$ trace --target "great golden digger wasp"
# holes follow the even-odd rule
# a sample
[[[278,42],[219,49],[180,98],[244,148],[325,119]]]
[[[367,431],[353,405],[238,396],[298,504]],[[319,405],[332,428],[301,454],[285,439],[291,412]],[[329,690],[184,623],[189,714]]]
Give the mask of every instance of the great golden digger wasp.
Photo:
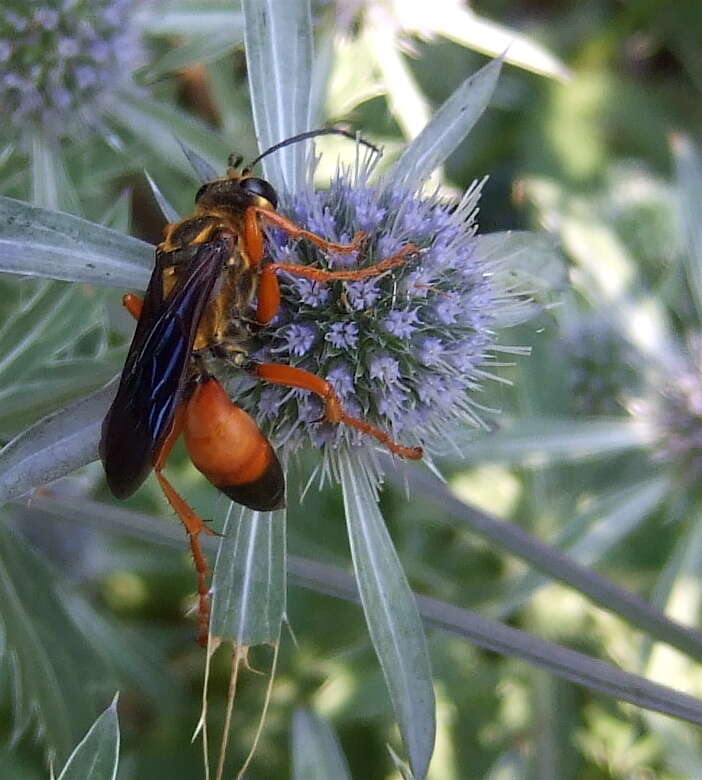
[[[278,196],[269,182],[252,174],[252,168],[262,157],[286,145],[320,134],[345,131],[327,130],[304,133],[272,147],[242,169],[241,158],[230,158],[226,177],[202,185],[195,197],[196,212],[185,220],[165,226],[163,242],[156,248],[155,265],[143,299],[127,293],[123,304],[138,322],[121,377],[118,392],[103,422],[100,453],[109,487],[117,498],[126,498],[136,491],[153,467],[164,494],[186,527],[199,578],[199,643],[206,643],[209,618],[207,563],[198,540],[200,532],[213,533],[162,473],[175,441],[182,433],[190,459],[208,480],[232,500],[256,510],[269,511],[284,507],[285,479],[273,447],[253,419],[230,399],[224,388],[207,367],[214,359],[226,356],[227,360],[262,381],[312,391],[324,400],[326,421],[346,424],[374,437],[395,454],[411,459],[422,458],[421,448],[402,447],[380,429],[346,413],[332,386],[325,379],[294,366],[253,361],[246,350],[254,328],[266,326],[278,312],[281,296],[277,274],[281,272],[319,282],[359,280],[385,273],[419,251],[414,245],[406,245],[397,253],[365,268],[332,272],[312,266],[267,262],[263,226],[268,224],[331,253],[362,252],[365,237],[358,233],[350,244],[335,244],[296,225],[277,211]],[[255,302],[255,315],[247,314]]]

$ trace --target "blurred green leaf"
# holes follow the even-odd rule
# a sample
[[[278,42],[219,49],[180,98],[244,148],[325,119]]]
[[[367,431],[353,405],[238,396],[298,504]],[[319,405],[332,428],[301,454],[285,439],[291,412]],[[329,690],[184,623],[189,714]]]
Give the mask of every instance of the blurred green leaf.
[[[262,151],[285,139],[309,129],[313,35],[309,0],[244,0],[246,54],[252,107],[259,146]],[[262,164],[266,177],[278,191],[300,192],[305,184],[306,149],[304,144],[294,144],[267,158]]]
[[[365,42],[366,55],[372,58],[380,75],[389,108],[405,136],[410,139],[416,138],[429,122],[431,111],[429,102],[422,92],[405,58],[399,49],[396,30],[393,25],[388,23],[386,9],[379,5],[369,5],[366,14],[366,21],[363,31]],[[368,86],[371,90],[373,82]]]
[[[285,558],[285,512],[259,512],[231,504],[218,553],[212,580],[213,597],[212,602],[211,632],[216,636],[247,646],[278,642],[285,606],[286,579]]]
[[[402,185],[415,187],[429,176],[433,170],[440,166],[465,138],[487,107],[497,83],[502,65],[502,58],[497,58],[464,81],[434,114],[431,120],[404,152],[388,174],[387,183],[398,186]]]
[[[45,129],[37,129],[32,135],[31,158],[32,201],[35,205],[49,209],[57,209],[74,213],[80,213],[79,199],[74,186],[68,177],[62,149],[60,143]]]
[[[135,15],[135,22],[149,34],[166,36],[175,35],[191,36],[196,35],[212,35],[225,30],[231,30],[232,37],[236,37],[236,32],[242,28],[243,24],[242,14],[235,3],[224,4],[219,0],[173,0],[164,6],[141,6]]]
[[[418,778],[425,777],[432,755],[436,731],[435,704],[430,663],[424,632],[415,601],[386,528],[367,474],[361,465],[348,453],[340,453],[340,470],[349,540],[356,577],[371,639],[383,672],[403,740],[413,771]]]
[[[153,261],[153,247],[144,242],[110,229],[67,214],[45,210],[10,198],[0,197],[0,271],[101,285],[142,289],[146,286]]]
[[[63,768],[58,780],[116,780],[119,761],[120,736],[117,709],[118,694],[115,696],[111,704],[98,718],[93,724],[82,740],[76,747]]]
[[[110,403],[116,391],[117,383],[116,379],[104,388],[54,414],[50,415],[39,421],[12,440],[0,452],[0,505],[24,494],[37,487],[66,475],[80,467],[97,459],[101,425]]]
[[[126,93],[122,93],[109,107],[110,115],[115,123],[127,129],[159,159],[186,174],[190,175],[190,168],[182,153],[179,141],[185,143],[190,147],[212,167],[218,170],[225,163],[230,150],[228,144],[216,130],[173,106]]]
[[[675,135],[672,144],[675,158],[677,182],[679,197],[679,207],[681,214],[687,250],[684,254],[683,260],[686,270],[688,282],[697,311],[698,320],[702,321],[702,155],[689,138],[679,135]]]
[[[574,518],[559,534],[552,543],[582,565],[591,566],[599,562],[611,549],[639,527],[665,498],[672,485],[670,478],[662,477],[634,484],[618,491],[607,500],[599,499],[595,508]],[[530,572],[515,583],[499,602],[495,615],[504,618],[528,601],[538,589],[549,583],[549,579],[534,572]]]
[[[586,459],[633,449],[641,449],[649,446],[656,440],[656,432],[652,426],[641,421],[628,418],[602,418],[580,419],[536,418],[532,417],[505,422],[502,429],[474,440],[465,442],[462,446],[463,455],[471,462],[504,462],[519,463],[535,467],[554,462]]]
[[[91,687],[107,679],[106,668],[78,627],[73,622],[63,602],[63,592],[45,563],[18,537],[11,531],[4,517],[0,525],[0,621],[2,625],[2,664],[9,668],[12,680],[13,712],[13,731],[16,739],[35,722],[48,752],[62,762],[94,716]]]
[[[521,231],[507,231],[498,233],[480,234],[475,237],[475,247],[474,254],[475,262],[497,268],[496,273],[517,277],[533,292],[547,292],[554,293],[563,288],[567,281],[567,275],[564,260],[559,251],[559,242],[552,234]]]
[[[95,295],[87,295],[75,285],[62,286],[45,282],[42,290],[24,307],[4,323],[0,331],[0,387],[11,387],[38,366],[45,367],[61,349],[66,349],[99,322],[103,299]]]
[[[154,65],[150,66],[145,75],[146,81],[158,79],[166,75],[186,68],[192,65],[204,64],[218,59],[223,56],[243,42],[243,19],[241,19],[242,26],[238,29],[229,26],[222,28],[217,28],[204,34],[199,33],[181,45],[168,50]]]
[[[328,722],[309,709],[298,709],[293,713],[291,751],[293,768],[291,773],[294,780],[351,780],[350,770],[337,738]]]

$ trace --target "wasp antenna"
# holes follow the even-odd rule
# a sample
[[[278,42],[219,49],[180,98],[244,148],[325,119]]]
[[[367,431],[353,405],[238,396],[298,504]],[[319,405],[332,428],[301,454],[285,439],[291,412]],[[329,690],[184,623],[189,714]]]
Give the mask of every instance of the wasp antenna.
[[[240,166],[243,161],[243,155],[238,155],[233,153],[228,156],[228,167],[236,169]]]
[[[270,147],[248,164],[247,168],[251,169],[266,156],[287,146],[312,138],[323,135],[340,135],[355,141],[369,148],[378,155],[383,154],[380,148],[356,134],[337,128],[322,128],[315,130],[307,131],[296,135],[282,141]]]

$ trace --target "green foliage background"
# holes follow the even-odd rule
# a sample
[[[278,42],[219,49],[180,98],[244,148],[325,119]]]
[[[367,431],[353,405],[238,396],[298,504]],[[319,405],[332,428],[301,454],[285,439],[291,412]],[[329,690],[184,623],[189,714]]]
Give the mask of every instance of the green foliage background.
[[[446,185],[460,192],[475,179],[490,174],[481,202],[480,231],[544,228],[560,237],[569,273],[555,278],[544,313],[509,339],[534,351],[503,371],[513,384],[488,386],[486,404],[501,409],[496,435],[480,434],[463,458],[440,463],[450,485],[462,499],[532,532],[692,627],[700,623],[700,496],[693,450],[670,458],[658,433],[640,432],[664,405],[666,383],[677,381],[655,357],[671,337],[685,353],[701,322],[684,273],[694,263],[675,197],[702,197],[702,178],[685,191],[686,147],[671,153],[671,132],[702,145],[702,8],[699,3],[646,0],[555,3],[497,0],[473,3],[473,10],[546,47],[573,72],[569,81],[561,81],[506,65],[489,111],[444,167]],[[200,711],[204,658],[183,615],[195,579],[183,546],[123,529],[100,515],[95,502],[114,504],[95,463],[45,497],[2,509],[0,586],[39,673],[48,654],[47,690],[90,684],[94,708],[56,715],[67,723],[57,766],[120,688],[121,778],[189,778],[201,776],[201,750],[189,742]],[[440,631],[428,631],[437,698],[438,738],[429,778],[448,780],[468,778],[684,778],[702,775],[702,743],[697,728],[608,699]],[[145,167],[171,202],[185,213],[192,199],[193,179],[167,128],[221,169],[228,152],[256,153],[240,35],[211,45],[142,12],[149,60],[135,79],[152,98],[152,115],[113,111],[123,148],[111,148],[100,135],[60,141],[65,181],[51,205],[158,242],[162,221],[141,170]],[[659,644],[566,586],[554,584],[448,517],[445,505],[416,489],[408,502],[401,484],[390,483],[381,498],[382,511],[413,590],[484,614],[700,696],[702,680],[696,661]],[[285,778],[300,759],[305,728],[317,723],[298,714],[299,741],[291,748],[293,712],[307,706],[333,723],[353,778],[399,778],[385,743],[402,753],[393,715],[358,606],[291,585],[286,612],[297,643],[284,634],[268,720],[248,778]],[[0,311],[5,321],[33,301],[17,330],[29,336],[0,402],[0,436],[3,442],[46,413],[102,385],[119,367],[130,325],[119,309],[119,291],[13,279],[0,277]],[[365,72],[364,60],[340,49],[325,121],[347,120],[395,157],[405,143],[404,94]],[[288,552],[348,568],[341,491],[329,486],[298,495],[315,461],[303,457],[289,481]],[[16,690],[18,659],[6,652],[2,680],[0,777],[46,778],[45,744],[31,711]],[[408,33],[413,55],[403,59],[430,111],[485,62],[485,56],[447,38],[424,40]],[[232,771],[241,764],[253,739],[268,678],[249,672],[240,677],[232,736]],[[179,454],[171,469],[174,481],[205,517],[221,521],[227,502]],[[0,169],[0,194],[27,200],[38,194],[21,141],[8,135]],[[211,733],[222,730],[230,659],[215,655],[209,684]],[[121,509],[159,517],[163,527],[176,525],[153,480]],[[627,317],[651,308],[666,321],[666,333],[646,341]],[[331,3],[315,9],[321,48],[336,25]],[[607,290],[623,266],[631,276],[625,308]],[[252,650],[252,667],[268,670],[272,652],[266,647]],[[62,302],[47,325],[41,295]],[[19,334],[0,331],[0,343],[9,350]],[[628,431],[623,445],[611,444],[618,424]],[[352,40],[359,40],[356,22],[347,28]],[[58,361],[67,381],[49,369]],[[702,426],[693,414],[685,424]]]

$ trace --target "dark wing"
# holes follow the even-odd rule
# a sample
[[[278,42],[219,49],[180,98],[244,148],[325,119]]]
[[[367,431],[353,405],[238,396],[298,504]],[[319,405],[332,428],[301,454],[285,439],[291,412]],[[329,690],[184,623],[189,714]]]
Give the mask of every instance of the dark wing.
[[[162,298],[163,282],[161,265],[157,262],[144,298],[144,305],[124,367],[118,392],[103,422],[99,449],[109,487],[116,497],[125,498],[132,494],[146,478],[163,443],[171,429],[175,413],[186,389],[190,366],[190,357],[198,326],[205,307],[232,251],[231,241],[224,237],[190,248],[193,257],[184,262],[177,283],[166,299]]]

